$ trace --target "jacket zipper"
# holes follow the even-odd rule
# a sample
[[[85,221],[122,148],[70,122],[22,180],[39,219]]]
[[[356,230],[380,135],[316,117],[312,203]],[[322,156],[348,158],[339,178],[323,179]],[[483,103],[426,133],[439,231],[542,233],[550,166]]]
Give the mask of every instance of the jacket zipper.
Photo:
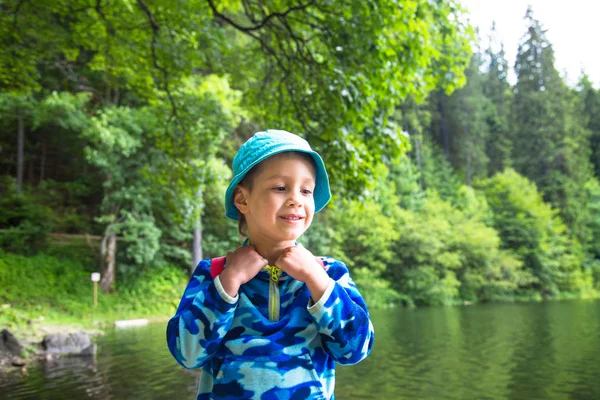
[[[269,303],[268,301],[269,318],[270,322],[275,322],[279,321],[280,302],[279,293],[279,286],[278,284],[281,273],[281,269],[275,266],[266,265],[268,266],[264,267],[269,271],[270,275],[269,284]]]

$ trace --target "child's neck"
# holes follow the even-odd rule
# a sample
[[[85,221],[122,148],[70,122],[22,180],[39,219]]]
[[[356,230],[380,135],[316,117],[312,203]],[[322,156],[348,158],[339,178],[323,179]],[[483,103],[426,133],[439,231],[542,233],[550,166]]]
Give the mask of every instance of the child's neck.
[[[295,241],[291,241],[273,242],[266,240],[261,240],[249,238],[248,243],[254,246],[257,252],[264,258],[268,261],[269,265],[275,265],[275,263],[279,258],[283,251],[287,248],[295,245]]]

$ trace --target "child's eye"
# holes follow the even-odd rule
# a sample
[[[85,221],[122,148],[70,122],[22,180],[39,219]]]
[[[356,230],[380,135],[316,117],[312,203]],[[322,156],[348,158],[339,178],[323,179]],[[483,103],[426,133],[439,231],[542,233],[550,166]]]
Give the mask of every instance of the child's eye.
[[[301,192],[306,195],[308,195],[312,194],[312,191],[309,189],[303,189]]]
[[[285,187],[283,186],[277,186],[272,188],[274,189],[272,190],[279,191],[285,191]]]

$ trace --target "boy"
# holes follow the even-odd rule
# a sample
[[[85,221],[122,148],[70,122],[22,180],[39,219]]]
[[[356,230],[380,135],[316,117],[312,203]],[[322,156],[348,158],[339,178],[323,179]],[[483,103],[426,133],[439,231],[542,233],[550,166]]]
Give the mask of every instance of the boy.
[[[254,134],[240,149],[233,160],[233,178],[225,194],[226,216],[239,222],[239,232],[248,237],[243,246],[227,254],[223,269],[219,266],[218,259],[201,261],[192,276],[175,315],[169,322],[167,329],[168,346],[175,359],[185,368],[202,368],[197,399],[334,399],[335,363],[354,364],[365,358],[372,348],[374,333],[366,306],[344,263],[330,258],[316,258],[295,240],[310,226],[314,213],[325,207],[331,196],[325,166],[320,156],[300,137],[285,131],[269,130]]]

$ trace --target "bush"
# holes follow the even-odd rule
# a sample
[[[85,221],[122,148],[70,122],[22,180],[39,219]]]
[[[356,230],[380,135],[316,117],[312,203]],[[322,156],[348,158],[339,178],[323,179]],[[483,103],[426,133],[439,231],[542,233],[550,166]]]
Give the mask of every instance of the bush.
[[[52,230],[54,217],[51,209],[41,204],[37,204],[34,198],[25,193],[17,193],[10,188],[0,198],[0,233],[0,247],[8,251],[24,254],[31,254],[41,249],[46,245],[49,234]]]
[[[464,212],[454,207],[449,203],[440,199],[435,192],[429,192],[426,202],[418,212],[402,210],[395,222],[395,229],[398,233],[398,238],[392,245],[394,256],[387,269],[384,276],[393,282],[394,288],[410,298],[416,305],[450,305],[464,300],[473,301],[485,301],[500,293],[515,293],[519,286],[530,282],[531,278],[522,268],[522,264],[509,253],[500,249],[500,240],[496,231],[482,223],[488,213],[481,210],[477,213],[470,211]],[[474,210],[470,205],[464,204],[465,210]],[[484,207],[485,203],[478,199],[479,207]]]
[[[583,252],[577,241],[568,236],[565,226],[558,216],[556,211],[544,202],[535,185],[514,171],[509,169],[477,184],[485,194],[487,201],[493,212],[493,226],[499,232],[503,248],[511,250],[523,263],[525,267],[536,278],[531,287],[544,295],[555,295],[562,291],[569,292],[590,291],[592,284],[591,274],[582,272]]]
[[[48,319],[56,319],[62,321],[69,319],[80,322],[91,319],[105,320],[124,319],[130,317],[146,317],[158,315],[167,316],[173,314],[188,279],[183,269],[170,265],[151,268],[137,275],[136,279],[125,281],[117,281],[115,293],[107,294],[100,291],[98,307],[93,309],[93,285],[90,279],[89,267],[85,266],[78,260],[69,259],[64,253],[60,258],[41,253],[31,257],[0,251],[0,286],[3,290],[0,294],[0,304],[6,304],[0,316],[0,324],[22,324],[29,318],[36,318],[43,315]]]
[[[178,304],[186,282],[189,278],[186,273],[179,267],[172,265],[166,265],[164,266],[151,268],[145,271],[136,279],[132,281],[121,282],[117,282],[116,292],[121,299],[125,301],[131,311],[139,312],[141,314],[154,314],[174,312]]]

